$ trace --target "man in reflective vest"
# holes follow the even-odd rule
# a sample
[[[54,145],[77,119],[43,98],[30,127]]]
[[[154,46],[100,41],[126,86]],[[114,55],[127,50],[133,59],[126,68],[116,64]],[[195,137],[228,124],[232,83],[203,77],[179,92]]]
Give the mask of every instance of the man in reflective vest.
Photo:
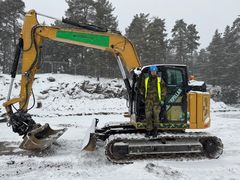
[[[153,137],[157,137],[159,124],[160,123],[159,119],[161,108],[165,99],[166,93],[166,87],[164,82],[157,74],[158,69],[157,66],[153,65],[149,67],[149,77],[146,77],[142,83],[141,91],[144,96],[145,100],[145,108],[146,126],[147,134],[146,132],[146,137],[150,137],[152,135]]]

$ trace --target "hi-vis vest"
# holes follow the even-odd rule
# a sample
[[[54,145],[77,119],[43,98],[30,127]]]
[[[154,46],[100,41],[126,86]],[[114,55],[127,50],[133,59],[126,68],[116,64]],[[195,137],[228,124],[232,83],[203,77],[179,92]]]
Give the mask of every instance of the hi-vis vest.
[[[161,101],[161,78],[159,77],[157,77],[157,87],[158,93],[159,101]],[[149,77],[148,77],[146,78],[145,79],[145,100],[147,96],[148,87]]]

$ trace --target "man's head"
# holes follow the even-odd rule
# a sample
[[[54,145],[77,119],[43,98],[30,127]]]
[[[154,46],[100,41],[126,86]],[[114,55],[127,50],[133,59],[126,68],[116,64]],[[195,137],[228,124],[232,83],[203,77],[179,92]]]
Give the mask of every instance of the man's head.
[[[149,71],[152,76],[156,76],[157,74],[158,69],[156,65],[152,65],[149,67]]]

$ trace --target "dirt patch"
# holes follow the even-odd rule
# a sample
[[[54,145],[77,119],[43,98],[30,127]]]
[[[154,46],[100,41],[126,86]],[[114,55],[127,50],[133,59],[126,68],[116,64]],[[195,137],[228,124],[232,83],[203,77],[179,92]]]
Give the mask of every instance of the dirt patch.
[[[11,142],[3,141],[1,142],[0,143],[0,156],[3,155],[18,155],[31,157],[35,156],[37,157],[41,157],[50,156],[55,153],[56,149],[57,148],[58,148],[62,145],[60,145],[56,142],[54,142],[52,146],[54,146],[54,147],[50,147],[44,150],[40,151],[29,151],[20,149],[19,146],[20,142]],[[55,146],[56,148],[54,148]]]
[[[25,152],[18,147],[19,146],[19,142],[12,142],[2,141],[4,142],[0,142],[0,155],[19,155],[23,153]]]

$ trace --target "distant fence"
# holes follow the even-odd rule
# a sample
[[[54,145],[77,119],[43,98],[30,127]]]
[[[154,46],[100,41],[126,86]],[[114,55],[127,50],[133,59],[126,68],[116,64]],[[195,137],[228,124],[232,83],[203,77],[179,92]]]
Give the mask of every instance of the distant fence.
[[[97,77],[103,77],[116,78],[120,77],[120,72],[117,66],[115,69],[114,67],[101,67],[89,65],[79,64],[72,66],[68,66],[70,65],[66,62],[50,61],[44,61],[41,66],[40,71],[40,73],[62,73],[78,75],[87,75]]]

